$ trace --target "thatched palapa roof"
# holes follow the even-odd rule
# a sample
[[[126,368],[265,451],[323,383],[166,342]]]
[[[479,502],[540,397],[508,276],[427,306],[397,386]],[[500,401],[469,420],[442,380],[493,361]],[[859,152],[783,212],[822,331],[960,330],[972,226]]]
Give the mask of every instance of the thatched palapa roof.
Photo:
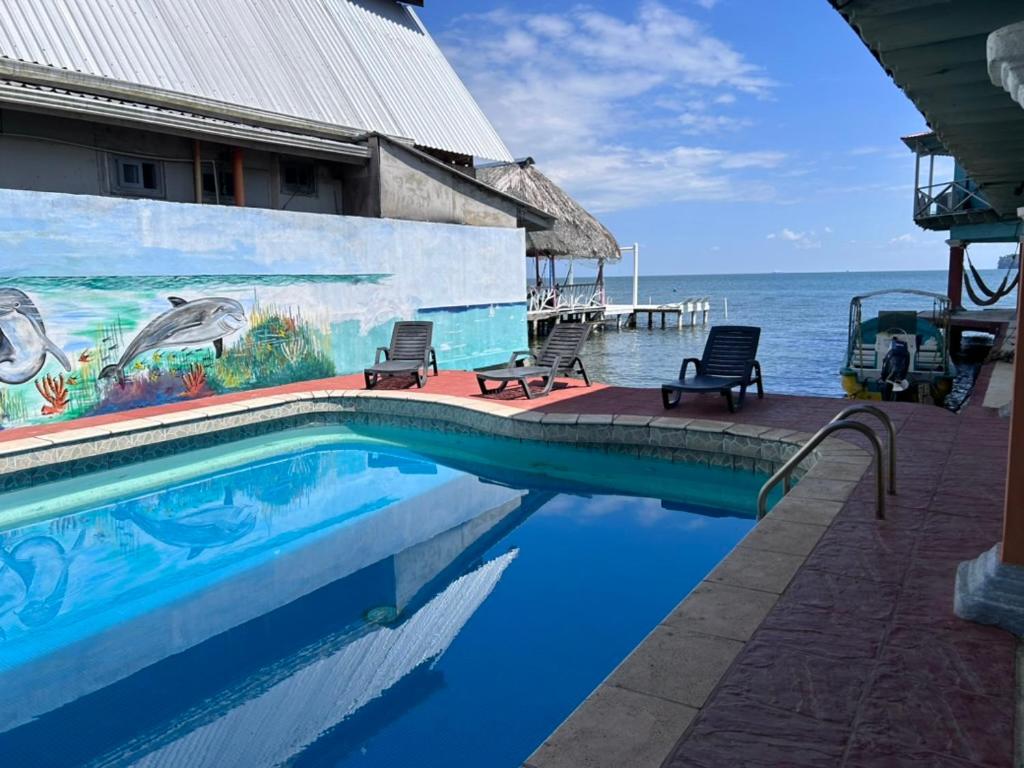
[[[513,162],[493,164],[477,168],[477,179],[500,191],[518,198],[554,216],[556,221],[552,230],[527,232],[527,255],[531,256],[616,261],[622,257],[616,238],[598,220],[536,168],[532,157]]]

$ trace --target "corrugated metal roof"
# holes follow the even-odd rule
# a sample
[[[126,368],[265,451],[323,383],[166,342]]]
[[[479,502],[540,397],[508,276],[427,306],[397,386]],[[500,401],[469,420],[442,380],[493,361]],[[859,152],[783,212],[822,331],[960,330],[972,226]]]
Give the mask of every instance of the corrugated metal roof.
[[[389,0],[45,0],[0,0],[0,58],[52,67],[55,85],[62,85],[65,71],[141,86],[138,100],[144,101],[146,88],[166,91],[287,116],[410,139],[428,147],[497,160],[511,160],[507,148],[411,8]]]
[[[46,114],[71,115],[119,125],[144,126],[151,129],[175,134],[233,142],[243,146],[286,148],[294,154],[353,162],[367,159],[369,152],[366,146],[213,118],[196,114],[50,87],[0,79],[0,105],[10,105]]]

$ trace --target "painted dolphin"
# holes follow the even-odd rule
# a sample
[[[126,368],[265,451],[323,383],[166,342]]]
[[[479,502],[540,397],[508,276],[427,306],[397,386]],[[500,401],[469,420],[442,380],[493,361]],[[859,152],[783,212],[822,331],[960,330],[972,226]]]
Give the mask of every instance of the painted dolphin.
[[[63,604],[66,594],[70,564],[73,553],[81,547],[86,534],[82,530],[70,551],[66,551],[59,541],[49,536],[34,536],[20,542],[9,551],[0,549],[0,564],[5,572],[16,575],[21,580],[21,586],[7,592],[0,601],[9,610],[14,609],[17,616],[26,627],[37,627],[47,623],[57,616]]]
[[[223,354],[223,338],[240,329],[245,324],[245,314],[242,305],[236,300],[219,297],[203,298],[189,301],[176,297],[167,297],[173,308],[159,315],[143,328],[128,346],[116,364],[108,365],[101,370],[99,378],[115,377],[123,384],[125,368],[138,356],[148,351],[168,347],[195,346],[212,342],[218,358]]]
[[[226,546],[235,542],[254,530],[256,523],[256,511],[254,506],[249,504],[235,504],[232,491],[229,487],[225,492],[223,502],[206,505],[192,511],[172,517],[162,517],[156,510],[134,511],[115,515],[123,519],[128,518],[149,535],[163,543],[189,549],[188,559],[196,558],[205,548]]]
[[[47,337],[44,323],[38,309],[24,292],[13,288],[0,288],[0,383],[19,384],[29,381],[42,369],[48,353],[53,355],[67,371],[71,370],[70,362],[62,350]]]

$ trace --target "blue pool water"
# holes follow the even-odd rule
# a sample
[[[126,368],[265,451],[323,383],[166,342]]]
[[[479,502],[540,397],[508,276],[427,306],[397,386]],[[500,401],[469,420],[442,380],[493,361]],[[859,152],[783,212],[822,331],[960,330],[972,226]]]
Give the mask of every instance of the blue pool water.
[[[136,766],[210,768],[273,766],[517,766],[749,529],[759,476],[549,446],[393,432],[305,430],[170,461],[1,498],[8,526],[0,536],[0,750],[4,766]],[[602,477],[603,489],[580,477]]]

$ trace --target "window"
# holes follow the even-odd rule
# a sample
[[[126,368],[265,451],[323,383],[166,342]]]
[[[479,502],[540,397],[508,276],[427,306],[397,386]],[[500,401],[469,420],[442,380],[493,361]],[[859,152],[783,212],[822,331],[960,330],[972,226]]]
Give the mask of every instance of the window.
[[[165,197],[163,166],[162,162],[127,156],[111,156],[111,192],[115,194],[152,197]]]
[[[204,202],[222,204],[233,204],[234,198],[234,174],[231,164],[218,160],[216,161],[204,161],[202,165],[202,181]]]
[[[311,196],[316,195],[317,190],[316,185],[316,167],[315,163],[293,160],[282,160],[280,166],[281,170],[282,192],[289,195],[304,195]]]

